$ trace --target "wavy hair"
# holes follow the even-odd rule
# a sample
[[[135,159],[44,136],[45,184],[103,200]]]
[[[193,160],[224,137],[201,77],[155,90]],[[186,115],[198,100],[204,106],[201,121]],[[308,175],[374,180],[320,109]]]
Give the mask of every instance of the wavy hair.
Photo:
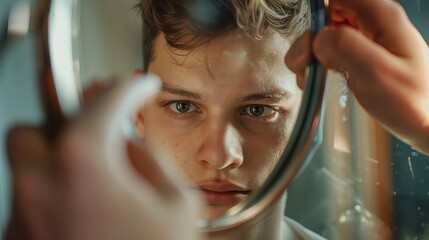
[[[154,46],[155,40],[160,33],[164,34],[167,43],[172,49],[191,50],[227,32],[234,30],[239,30],[246,35],[255,39],[261,39],[268,33],[275,31],[279,33],[291,42],[300,34],[306,30],[308,25],[308,12],[307,1],[303,0],[141,0],[137,6],[142,16],[143,24],[143,40],[144,70],[146,71],[149,64],[154,58]]]

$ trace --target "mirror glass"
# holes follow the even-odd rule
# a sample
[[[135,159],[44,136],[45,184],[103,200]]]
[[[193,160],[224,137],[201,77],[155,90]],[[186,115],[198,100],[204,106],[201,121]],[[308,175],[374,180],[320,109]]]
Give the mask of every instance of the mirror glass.
[[[282,212],[285,199],[284,190],[299,170],[305,157],[304,150],[308,149],[317,124],[314,120],[320,106],[320,97],[323,86],[321,79],[315,84],[308,80],[322,75],[321,67],[315,63],[307,71],[307,79],[305,86],[299,86],[295,76],[285,65],[284,58],[290,46],[298,36],[308,29],[320,29],[324,15],[322,1],[312,1],[313,5],[306,1],[240,1],[230,0],[207,1],[203,0],[183,1],[135,1],[98,1],[74,1],[72,5],[70,39],[71,66],[61,68],[73,69],[76,89],[82,99],[82,89],[115,76],[119,79],[129,77],[133,74],[154,74],[159,76],[162,82],[160,94],[140,108],[133,120],[136,135],[157,155],[168,161],[189,180],[189,189],[200,194],[205,203],[201,218],[203,227],[224,228],[258,214],[269,205],[278,206],[278,212]]]

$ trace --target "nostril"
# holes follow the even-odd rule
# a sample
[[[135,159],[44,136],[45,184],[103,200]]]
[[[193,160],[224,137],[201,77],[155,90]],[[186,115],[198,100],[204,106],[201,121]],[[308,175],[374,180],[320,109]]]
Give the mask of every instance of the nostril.
[[[236,128],[230,124],[219,124],[219,122],[215,122],[206,129],[206,133],[202,140],[201,145],[198,150],[196,156],[201,167],[219,170],[226,169],[232,169],[240,167],[243,161],[242,142],[242,138]]]
[[[239,164],[234,162],[235,163],[231,163],[231,164],[226,167],[228,167],[232,169],[237,168],[240,166]]]
[[[242,158],[239,157],[234,155],[229,155],[224,159],[225,160],[219,163],[221,163],[219,167],[218,168],[219,170],[224,169],[234,169],[240,167],[243,161],[242,162]]]
[[[204,169],[205,168],[208,168],[212,165],[207,161],[205,160],[201,160],[200,162]]]

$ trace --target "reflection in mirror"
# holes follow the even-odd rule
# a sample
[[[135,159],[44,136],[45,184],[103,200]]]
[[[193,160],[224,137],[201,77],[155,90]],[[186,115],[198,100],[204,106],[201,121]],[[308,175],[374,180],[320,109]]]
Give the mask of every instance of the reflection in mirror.
[[[161,76],[162,84],[161,94],[140,110],[136,119],[137,132],[157,155],[163,155],[173,163],[194,184],[191,188],[201,192],[206,204],[202,219],[213,219],[222,215],[233,206],[250,198],[263,184],[275,166],[285,148],[294,127],[300,107],[302,91],[298,86],[294,74],[286,67],[284,60],[287,50],[295,37],[306,29],[307,6],[303,0],[287,3],[283,1],[273,1],[246,3],[242,1],[176,1],[166,0],[161,2],[144,0],[140,5],[143,21],[144,67],[143,71]]]
[[[89,88],[107,76],[123,76],[155,74],[161,78],[161,92],[137,111],[132,120],[135,133],[153,154],[188,180],[186,188],[189,192],[200,195],[204,206],[197,224],[203,231],[214,232],[226,230],[239,226],[231,236],[267,239],[271,236],[312,236],[312,232],[283,215],[286,201],[285,190],[299,170],[312,140],[317,124],[324,81],[312,79],[322,76],[322,67],[313,61],[307,72],[310,80],[298,85],[296,76],[286,67],[285,56],[294,40],[310,27],[314,31],[320,30],[324,23],[324,6],[321,0],[313,1],[318,16],[310,16],[310,2],[301,0],[246,0],[202,0],[182,1],[170,0],[114,1],[76,1],[74,7],[80,7],[74,23],[72,50],[74,71],[79,81],[76,85]],[[256,225],[250,230],[243,223]],[[315,24],[308,19],[321,21]]]
[[[161,156],[176,167],[177,171],[189,179],[191,191],[200,193],[206,203],[201,219],[212,220],[224,215],[229,209],[238,204],[243,205],[259,190],[276,166],[293,132],[300,109],[303,91],[297,84],[295,75],[285,66],[284,58],[290,46],[296,38],[309,28],[309,2],[299,0],[284,1],[280,0],[254,1],[223,0],[209,1],[142,0],[134,9],[135,0],[107,3],[99,1],[80,1],[79,50],[80,75],[84,85],[89,86],[95,77],[114,74],[127,75],[139,68],[139,74],[156,74],[162,79],[162,89],[159,95],[140,109],[134,119],[137,134],[157,156]],[[283,195],[273,205],[274,217],[281,220],[285,199]],[[143,19],[143,39],[140,33]],[[100,9],[100,3],[108,7]],[[109,25],[108,31],[102,26]]]

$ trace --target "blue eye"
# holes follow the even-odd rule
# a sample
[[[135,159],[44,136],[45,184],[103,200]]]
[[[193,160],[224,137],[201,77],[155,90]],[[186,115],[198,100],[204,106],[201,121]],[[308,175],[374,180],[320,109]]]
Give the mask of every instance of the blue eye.
[[[248,114],[254,117],[263,117],[268,116],[274,113],[275,111],[274,109],[263,105],[250,105],[246,107],[244,111]]]
[[[197,108],[194,104],[189,101],[175,101],[168,105],[169,108],[173,111],[177,113],[184,113],[193,112],[193,111],[197,110]]]

